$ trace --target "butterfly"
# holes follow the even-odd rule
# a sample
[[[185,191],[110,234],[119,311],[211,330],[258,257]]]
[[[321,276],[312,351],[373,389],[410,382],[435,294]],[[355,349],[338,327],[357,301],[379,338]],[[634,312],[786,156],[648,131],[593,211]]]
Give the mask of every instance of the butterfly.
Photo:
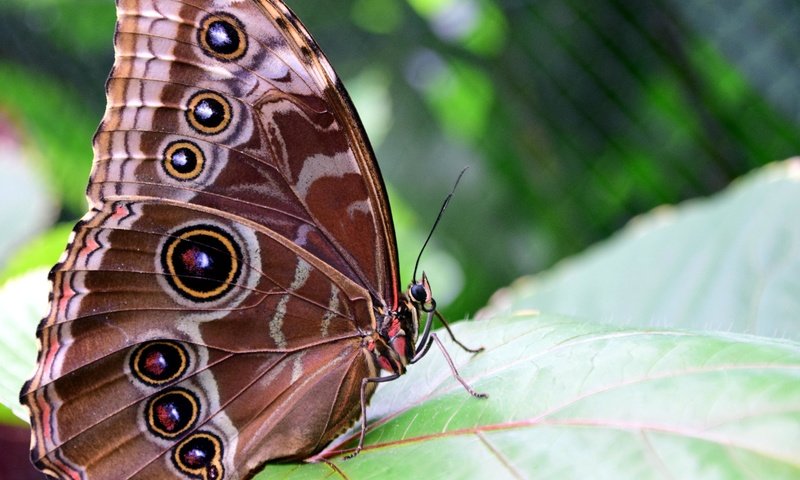
[[[279,0],[118,0],[114,66],[106,86],[107,109],[93,141],[94,161],[87,193],[91,211],[76,225],[64,256],[51,272],[51,309],[38,328],[40,347],[37,371],[21,390],[21,401],[31,411],[33,463],[50,476],[68,479],[170,478],[211,480],[249,478],[267,461],[301,459],[316,453],[361,417],[360,439],[354,454],[362,448],[366,426],[366,403],[378,384],[399,377],[439,339],[429,330],[436,305],[425,274],[401,292],[395,237],[389,204],[375,158],[350,99],[326,58],[297,18]]]

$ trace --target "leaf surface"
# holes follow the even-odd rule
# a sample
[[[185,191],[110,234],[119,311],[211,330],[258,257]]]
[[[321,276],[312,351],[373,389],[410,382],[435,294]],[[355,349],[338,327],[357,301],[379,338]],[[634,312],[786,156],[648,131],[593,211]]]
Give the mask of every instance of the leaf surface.
[[[588,320],[621,325],[666,326],[699,330],[719,330],[800,339],[800,229],[794,206],[800,205],[800,159],[793,159],[760,169],[744,177],[722,193],[707,199],[690,201],[675,207],[662,207],[635,220],[612,239],[562,263],[544,274],[524,278],[495,294],[490,305],[478,315],[487,317],[505,315],[521,309],[531,309],[580,317]]]
[[[356,459],[344,461],[339,454],[328,459],[328,464],[271,466],[256,478],[616,478],[799,478],[800,468],[800,345],[794,342],[731,334],[705,334],[666,330],[627,330],[582,323],[558,316],[536,315],[457,324],[457,337],[469,344],[483,344],[488,349],[472,358],[447,341],[448,348],[466,380],[490,399],[474,399],[454,380],[441,354],[434,350],[402,379],[379,387],[369,411],[371,421],[365,449]],[[353,433],[347,446],[353,447]]]

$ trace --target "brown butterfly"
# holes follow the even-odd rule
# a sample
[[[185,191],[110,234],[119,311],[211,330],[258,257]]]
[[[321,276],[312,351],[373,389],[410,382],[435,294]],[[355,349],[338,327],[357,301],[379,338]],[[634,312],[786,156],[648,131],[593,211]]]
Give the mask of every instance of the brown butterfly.
[[[395,379],[439,340],[429,331],[435,305],[426,276],[414,281],[405,295],[400,290],[395,236],[386,194],[372,151],[349,98],[325,57],[295,16],[279,0],[117,0],[116,60],[107,85],[108,108],[94,139],[94,163],[87,194],[92,209],[77,225],[64,256],[51,272],[53,288],[50,312],[37,329],[41,347],[37,372],[21,391],[21,402],[30,409],[33,435],[32,460],[46,474],[64,479],[237,479],[252,476],[267,460],[307,458],[362,417],[360,451],[366,426],[365,406],[377,383]],[[427,312],[424,330],[419,332],[419,318]]]

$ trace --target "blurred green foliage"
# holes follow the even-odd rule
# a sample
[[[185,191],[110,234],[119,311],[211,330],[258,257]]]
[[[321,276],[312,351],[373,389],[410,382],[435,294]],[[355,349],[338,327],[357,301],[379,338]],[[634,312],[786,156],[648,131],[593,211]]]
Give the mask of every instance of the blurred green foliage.
[[[535,272],[609,235],[634,216],[660,205],[715,192],[754,167],[799,153],[800,145],[799,49],[794,46],[800,29],[800,5],[789,0],[714,2],[674,0],[581,2],[574,0],[288,0],[345,81],[367,122],[386,181],[391,184],[400,233],[403,274],[408,280],[413,260],[444,196],[464,165],[471,167],[435,238],[436,250],[422,260],[436,291],[463,284],[460,294],[446,306],[446,315],[458,319],[482,306],[493,291],[520,275]],[[0,113],[14,122],[60,199],[60,219],[74,221],[84,213],[83,193],[91,162],[91,137],[104,109],[103,83],[112,63],[113,3],[109,0],[13,1],[0,3]],[[12,252],[0,252],[6,261]]]

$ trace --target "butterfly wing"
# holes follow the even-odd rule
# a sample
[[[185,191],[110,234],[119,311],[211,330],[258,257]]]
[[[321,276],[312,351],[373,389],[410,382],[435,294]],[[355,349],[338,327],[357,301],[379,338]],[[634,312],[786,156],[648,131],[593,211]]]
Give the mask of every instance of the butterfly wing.
[[[231,1],[208,0],[162,1],[127,0],[118,2],[119,18],[116,40],[117,60],[108,85],[108,110],[95,139],[96,163],[88,196],[95,202],[126,196],[167,197],[234,213],[275,230],[370,290],[375,300],[396,299],[398,288],[395,238],[387,200],[375,159],[355,110],[327,60],[295,16],[281,2],[261,0]],[[195,155],[203,168],[191,169],[159,164],[161,159]],[[212,119],[205,122],[201,117],[204,106]],[[223,108],[214,113],[215,102]]]
[[[108,108],[95,139],[95,163],[87,192],[92,210],[76,227],[64,259],[54,268],[51,310],[38,329],[41,346],[38,370],[20,396],[31,411],[34,442],[32,456],[39,467],[60,478],[241,478],[270,458],[301,458],[319,449],[358,416],[360,379],[378,373],[363,344],[364,333],[375,328],[375,308],[397,303],[396,249],[388,205],[372,152],[347,96],[318,48],[287,8],[277,1],[119,0],[115,64],[107,86]]]

